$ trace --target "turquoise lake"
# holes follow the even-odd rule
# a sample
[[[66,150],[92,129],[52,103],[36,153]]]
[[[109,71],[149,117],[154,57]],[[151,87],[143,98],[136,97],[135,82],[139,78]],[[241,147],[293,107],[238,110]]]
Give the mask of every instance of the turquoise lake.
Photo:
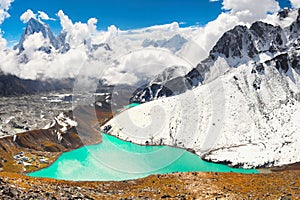
[[[105,181],[112,180],[116,181],[141,178],[153,174],[163,174],[175,172],[184,172],[197,171],[206,172],[210,171],[217,172],[257,173],[259,172],[253,169],[249,170],[231,168],[225,165],[206,162],[201,159],[196,155],[181,149],[171,147],[159,146],[141,146],[120,140],[115,137],[105,134],[103,134],[103,142],[97,145],[87,146],[68,152],[62,154],[52,165],[47,168],[28,174],[28,176],[37,177],[45,177],[58,179],[80,181],[84,180],[89,181]]]

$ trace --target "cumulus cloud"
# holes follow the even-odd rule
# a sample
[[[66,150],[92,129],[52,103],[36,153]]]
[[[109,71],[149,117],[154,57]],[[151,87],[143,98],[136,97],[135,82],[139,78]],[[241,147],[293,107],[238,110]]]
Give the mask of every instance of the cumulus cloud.
[[[41,32],[37,33],[35,33],[31,35],[29,35],[26,39],[23,44],[24,50],[25,48],[24,52],[27,55],[32,56],[35,51],[36,50],[43,46],[49,46],[50,43],[48,39],[44,38]]]
[[[291,3],[294,8],[300,8],[300,0],[290,0]]]
[[[47,13],[46,13],[42,11],[38,11],[38,18],[44,20],[56,20],[54,18],[50,18]]]
[[[0,0],[0,24],[2,24],[5,19],[11,16],[9,14],[8,11],[13,1],[14,0]]]
[[[19,64],[19,76],[24,78],[31,79],[55,78],[59,79],[66,78],[72,78],[76,76],[84,66],[85,68],[84,63],[88,60],[87,56],[84,50],[80,49],[72,49],[64,54],[59,54],[49,55],[44,52],[40,51],[34,51],[30,57],[29,62],[25,63]],[[28,52],[32,50],[32,46],[31,48],[26,50]]]
[[[88,28],[90,33],[95,33],[97,28],[96,23],[97,25],[98,20],[95,18],[90,18],[87,23]]]
[[[20,17],[20,19],[23,23],[27,23],[31,18],[36,19],[36,14],[30,9],[29,9],[23,13]]]
[[[235,15],[244,21],[255,20],[264,18],[268,12],[274,12],[280,9],[279,4],[277,1],[273,0],[251,0],[253,1],[245,0],[224,0],[222,4],[223,4],[223,9],[228,10],[230,10],[233,15]]]
[[[42,46],[51,46],[49,40],[45,39],[41,33],[37,33],[28,37],[24,43],[24,53],[28,59],[28,63],[17,63],[20,58],[16,51],[1,51],[0,56],[2,59],[0,63],[1,69],[8,73],[13,73],[23,78],[37,79],[42,77],[57,78],[62,78],[75,77],[79,74],[90,76],[105,78],[107,82],[111,84],[118,83],[130,83],[134,84],[150,78],[158,73],[165,68],[174,65],[181,65],[189,67],[197,65],[202,59],[206,58],[211,49],[224,32],[239,24],[248,25],[257,20],[265,19],[269,13],[276,12],[279,8],[278,2],[274,0],[222,0],[223,12],[214,20],[201,27],[193,27],[181,28],[177,22],[164,25],[159,25],[135,30],[123,31],[112,25],[108,27],[107,31],[101,31],[97,30],[98,19],[94,18],[90,18],[87,22],[74,22],[61,10],[57,13],[63,32],[66,33],[66,42],[70,45],[71,49],[67,52],[62,54],[57,51],[52,49],[52,53],[48,54],[42,51],[36,51]],[[145,39],[158,40],[169,39],[178,33],[190,41],[181,51],[174,55],[167,51],[163,52],[149,49],[141,49],[142,43]],[[35,13],[28,9],[21,17],[22,22],[26,22],[32,17],[41,20],[52,20],[45,12],[39,11]],[[108,51],[101,47],[91,50],[94,46],[103,43],[108,43],[113,50]],[[6,46],[5,42],[0,39],[0,46]]]
[[[27,23],[31,18],[35,19],[39,19],[40,21],[43,20],[55,20],[54,18],[50,18],[48,14],[42,11],[38,11],[38,13],[34,13],[31,9],[29,9],[23,13],[20,17],[20,19],[23,23]]]
[[[147,81],[163,71],[166,68],[174,66],[185,66],[189,71],[192,67],[189,62],[179,57],[174,55],[168,51],[160,49],[150,48],[146,48],[131,52],[128,54],[123,55],[117,60],[120,62],[116,65],[108,66],[103,74],[103,78],[110,84],[133,84],[131,85],[140,84],[146,84],[142,81]]]
[[[60,24],[61,24],[63,30],[66,31],[71,30],[73,25],[72,21],[71,21],[67,15],[66,16],[62,10],[59,10],[59,12],[57,14],[60,20]]]
[[[9,9],[13,0],[0,0],[0,26],[6,18],[10,17],[9,13],[8,12]],[[6,47],[7,45],[7,41],[3,38],[2,34],[2,30],[0,28],[0,51],[3,51]],[[2,57],[4,53],[0,53],[0,57]]]
[[[75,47],[81,45],[84,41],[88,41],[91,40],[91,37],[96,31],[97,18],[90,18],[87,23],[77,22],[73,23],[67,15],[61,10],[57,13],[57,14],[60,20],[60,21],[63,31],[67,33],[67,40],[69,44],[73,47]]]

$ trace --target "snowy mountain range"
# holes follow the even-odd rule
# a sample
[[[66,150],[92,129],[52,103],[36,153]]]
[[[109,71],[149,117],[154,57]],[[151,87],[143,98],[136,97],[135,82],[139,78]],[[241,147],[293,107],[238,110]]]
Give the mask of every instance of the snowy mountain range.
[[[279,24],[273,25],[259,20],[248,27],[239,25],[224,33],[210,52],[208,58],[199,63],[195,68],[176,77],[177,68],[169,69],[160,74],[145,87],[136,92],[130,101],[137,102],[148,102],[118,115],[104,126],[108,133],[118,137],[138,144],[151,145],[166,145],[175,146],[191,150],[206,160],[224,163],[234,166],[248,168],[277,166],[293,163],[300,161],[300,141],[299,137],[300,103],[300,10],[293,10],[285,9],[278,13],[277,19]],[[297,16],[292,24],[281,26],[279,22],[290,16]]]
[[[284,28],[259,21],[252,24],[250,28],[239,25],[224,33],[222,37],[217,42],[210,52],[208,58],[204,60],[193,69],[184,75],[182,76],[170,76],[169,80],[165,80],[159,84],[157,81],[151,81],[146,87],[139,91],[137,93],[132,99],[132,101],[139,102],[143,102],[155,99],[156,97],[169,96],[180,93],[193,87],[203,83],[216,77],[220,76],[223,72],[211,74],[209,72],[211,67],[217,60],[221,58],[225,59],[229,66],[229,67],[234,68],[246,63],[252,62],[258,65],[258,63],[264,61],[264,59],[268,59],[274,58],[279,55],[298,45],[297,39],[299,35],[299,17],[289,26]],[[284,10],[286,15],[281,14],[281,11],[278,15],[280,19],[287,17],[290,11]],[[177,86],[175,87],[170,87],[174,81],[176,82]],[[151,91],[151,87],[156,89],[152,90]],[[293,67],[297,67],[297,65],[293,65]],[[206,76],[210,74],[210,78]]]
[[[95,33],[90,32],[90,26],[78,22],[69,26],[74,26],[73,32],[64,27],[56,36],[52,31],[50,26],[39,19],[31,18],[28,21],[19,42],[11,49],[6,49],[4,53],[1,68],[4,74],[9,74],[14,75],[22,79],[40,80],[51,79],[62,79],[75,78],[80,74],[84,75],[92,79],[95,78],[102,80],[110,85],[125,84],[146,83],[162,69],[158,68],[157,70],[149,69],[142,70],[137,64],[136,60],[142,56],[144,67],[150,65],[155,62],[163,55],[155,49],[162,49],[170,55],[178,53],[188,41],[185,36],[184,32],[190,33],[193,29],[188,29],[183,31],[179,30],[178,23],[173,23],[169,25],[156,26],[143,29],[124,31],[119,30],[113,26],[109,27],[107,31],[99,31]],[[164,66],[181,65],[176,61],[164,56]],[[129,76],[134,83],[120,82],[119,76]],[[110,71],[105,69],[112,66]],[[79,26],[77,31],[75,26]],[[157,40],[158,37],[162,39]]]

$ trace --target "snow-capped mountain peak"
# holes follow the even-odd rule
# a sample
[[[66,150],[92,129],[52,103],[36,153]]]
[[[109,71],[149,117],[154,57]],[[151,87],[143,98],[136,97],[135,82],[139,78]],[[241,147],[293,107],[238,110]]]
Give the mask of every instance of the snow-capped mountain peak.
[[[32,18],[28,21],[28,22],[26,27],[23,33],[19,43],[13,48],[15,49],[19,49],[20,53],[21,52],[25,49],[24,48],[23,44],[28,37],[36,33],[42,33],[43,38],[48,39],[49,39],[50,44],[56,49],[58,49],[61,45],[59,41],[58,41],[48,25],[36,19]]]

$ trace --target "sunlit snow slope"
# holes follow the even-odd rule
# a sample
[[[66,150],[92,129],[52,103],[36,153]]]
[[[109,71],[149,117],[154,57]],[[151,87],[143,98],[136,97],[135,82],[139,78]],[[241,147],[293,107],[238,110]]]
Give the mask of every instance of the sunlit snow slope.
[[[238,26],[223,35],[212,50],[208,59],[204,60],[195,68],[179,80],[177,85],[189,83],[192,89],[188,88],[184,94],[154,100],[144,95],[151,85],[147,86],[136,98],[142,100],[151,101],[122,113],[106,124],[106,130],[111,134],[135,143],[153,145],[172,145],[192,150],[204,159],[216,162],[224,162],[234,166],[247,167],[263,167],[283,165],[300,161],[300,95],[299,91],[300,69],[300,47],[299,43],[300,23],[300,11],[293,11],[298,13],[298,17],[291,25],[283,27],[276,26],[261,22],[256,22],[250,27]],[[177,88],[172,88],[175,94]],[[165,80],[161,87],[165,87]],[[163,94],[155,96],[163,97]]]

